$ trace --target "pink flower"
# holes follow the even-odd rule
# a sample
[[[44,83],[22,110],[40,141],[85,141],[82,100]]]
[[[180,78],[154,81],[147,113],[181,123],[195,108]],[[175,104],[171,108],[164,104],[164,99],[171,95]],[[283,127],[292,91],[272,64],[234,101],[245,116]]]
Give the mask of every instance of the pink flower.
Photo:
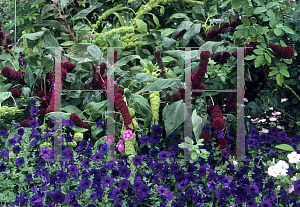
[[[123,137],[125,140],[129,140],[133,138],[133,134],[131,130],[130,129],[123,132]]]
[[[113,136],[106,136],[105,142],[106,141],[108,143],[112,143],[114,140]]]
[[[124,148],[124,144],[123,144],[122,140],[118,140],[120,141],[117,143],[118,150],[121,152],[125,150]]]
[[[292,193],[294,190],[294,185],[290,185],[292,186],[289,188],[288,187],[289,193]]]

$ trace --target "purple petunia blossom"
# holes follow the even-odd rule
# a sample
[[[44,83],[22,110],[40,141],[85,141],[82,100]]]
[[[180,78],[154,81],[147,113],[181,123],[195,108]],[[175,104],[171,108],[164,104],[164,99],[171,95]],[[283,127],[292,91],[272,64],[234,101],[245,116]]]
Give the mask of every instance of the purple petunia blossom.
[[[217,136],[217,138],[222,138],[224,136],[224,132],[221,130],[215,130],[214,132]]]
[[[24,157],[20,157],[16,160],[16,164],[20,167],[21,166],[25,163]]]
[[[107,175],[101,180],[101,184],[105,187],[112,186],[113,185],[113,181],[115,181]]]
[[[36,119],[32,119],[34,120],[29,121],[29,128],[35,128],[39,126],[39,124],[37,120]]]
[[[36,115],[37,115],[37,114],[39,111],[40,110],[36,107],[34,107],[30,109],[30,114],[31,116]]]
[[[36,104],[36,100],[33,100],[30,102],[30,106],[35,106]]]
[[[68,125],[72,128],[74,127],[74,122],[70,119],[68,120],[66,121],[68,121]]]
[[[205,133],[209,133],[211,130],[211,128],[209,124],[207,124],[203,126],[202,131]]]
[[[52,195],[53,202],[56,204],[61,203],[61,204],[64,203],[65,199],[65,196],[62,192],[58,191]]]

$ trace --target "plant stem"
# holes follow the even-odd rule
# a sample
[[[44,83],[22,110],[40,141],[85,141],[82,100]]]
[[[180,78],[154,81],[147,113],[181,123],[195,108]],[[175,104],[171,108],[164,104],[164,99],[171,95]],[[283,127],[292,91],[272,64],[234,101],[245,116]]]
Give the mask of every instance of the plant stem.
[[[295,120],[297,120],[285,112],[280,109],[276,107],[273,107],[283,113],[291,118],[291,119]]]
[[[300,102],[300,98],[294,91],[294,90],[287,85],[286,86],[285,82],[283,82],[285,87],[290,90],[291,90],[291,91],[298,99]]]

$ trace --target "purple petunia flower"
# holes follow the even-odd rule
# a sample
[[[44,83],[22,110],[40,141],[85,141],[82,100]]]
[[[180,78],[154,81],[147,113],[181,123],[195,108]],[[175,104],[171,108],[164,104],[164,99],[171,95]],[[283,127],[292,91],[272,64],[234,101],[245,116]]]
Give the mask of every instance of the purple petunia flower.
[[[31,116],[36,115],[37,115],[37,114],[39,111],[40,110],[36,107],[34,107],[30,109],[30,114]]]
[[[16,138],[11,138],[13,139],[9,139],[8,142],[9,145],[14,145],[18,142],[14,139]]]
[[[203,126],[202,131],[205,133],[209,133],[211,130],[211,128],[209,124],[207,124]]]
[[[19,153],[21,150],[20,146],[16,145],[18,146],[13,147],[13,153],[15,154],[19,154]]]
[[[129,184],[128,180],[124,179],[125,180],[121,180],[119,183],[119,187],[121,190],[126,189],[124,190],[128,189]]]
[[[132,160],[134,165],[137,166],[138,165],[142,165],[143,158],[139,155],[135,155],[135,156]]]
[[[37,120],[36,119],[32,119],[34,120],[29,121],[29,128],[35,128],[39,126],[39,124]]]
[[[150,193],[150,189],[148,185],[144,184],[142,184],[137,190],[139,198],[144,198],[148,197],[149,193]]]
[[[80,140],[79,146],[83,149],[87,147],[88,143],[86,140],[82,140],[81,142]]]
[[[226,159],[228,159],[230,155],[230,153],[226,150],[224,150],[222,154],[222,156]]]
[[[170,153],[166,151],[161,151],[159,155],[159,158],[163,161],[165,161],[168,157],[170,160]]]
[[[101,180],[101,184],[105,187],[112,186],[113,185],[113,181],[115,181],[107,175]]]
[[[178,188],[181,189],[185,189],[188,184],[187,183],[185,180],[182,181],[178,183]]]
[[[60,203],[60,204],[64,203],[65,199],[65,196],[62,192],[58,191],[52,195],[53,202],[56,204]]]
[[[20,157],[16,160],[16,164],[20,167],[21,166],[25,163],[24,157]]]
[[[33,100],[30,102],[30,106],[35,106],[36,104],[36,100]]]
[[[83,167],[85,168],[89,168],[89,164],[91,160],[88,158],[87,158],[83,160],[82,163]]]
[[[223,138],[224,134],[225,133],[221,130],[215,130],[214,132],[217,136],[217,138]]]
[[[66,121],[68,121],[68,125],[72,128],[74,127],[74,122],[70,119],[68,120]]]
[[[5,129],[1,129],[0,132],[0,136],[4,136],[2,137],[5,138],[7,137],[7,131]]]
[[[277,134],[279,131],[280,130],[276,127],[271,127],[269,131],[271,133],[269,134],[276,135],[277,135]]]

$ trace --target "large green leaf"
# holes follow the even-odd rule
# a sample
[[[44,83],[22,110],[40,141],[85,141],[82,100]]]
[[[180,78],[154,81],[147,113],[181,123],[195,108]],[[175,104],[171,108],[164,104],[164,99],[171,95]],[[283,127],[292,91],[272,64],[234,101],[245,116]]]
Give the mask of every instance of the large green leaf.
[[[94,124],[91,128],[91,136],[92,134],[91,138],[94,139],[98,136],[97,135],[103,131],[102,127],[98,127],[95,125]]]
[[[168,24],[171,20],[171,19],[175,18],[179,19],[183,18],[188,21],[189,21],[189,17],[185,14],[181,13],[174,13],[176,14],[172,14],[168,21],[166,23]]]
[[[266,7],[258,7],[252,12],[255,14],[260,14],[266,11],[267,11]]]
[[[194,24],[191,28],[187,30],[188,31],[184,34],[183,39],[183,43],[182,41],[183,46],[185,46],[189,43],[191,39],[195,37],[195,35],[196,35],[200,32],[201,26],[201,24]]]
[[[197,115],[196,108],[193,112],[192,117],[193,130],[195,137],[195,138],[197,142],[200,138],[200,134],[201,136],[203,126],[207,123],[207,116],[206,114],[204,118],[201,118],[201,117]]]
[[[138,73],[136,76],[137,81],[144,82],[152,82],[156,80],[157,79],[153,78],[150,74],[146,73]]]
[[[131,55],[127,56],[123,58],[115,63],[115,67],[120,67],[127,64],[130,60],[135,59],[140,59],[140,56],[138,55]]]
[[[10,97],[12,93],[10,92],[0,92],[0,103],[9,98]]]
[[[23,38],[25,38],[31,40],[36,40],[40,38],[42,35],[43,37],[44,32],[42,31],[39,32],[26,34],[22,35],[20,39]]]
[[[101,2],[100,5],[96,6],[92,6],[86,9],[82,10],[74,16],[70,19],[72,20],[82,19],[86,18],[86,17],[90,12],[99,7],[103,4]]]
[[[166,132],[166,137],[167,137],[174,131],[183,123],[185,119],[184,114],[184,110],[186,107],[184,102],[182,100],[174,102],[170,105],[166,105],[163,110],[163,116],[164,124]],[[152,82],[151,86],[153,84]]]
[[[90,44],[87,48],[87,50],[91,56],[95,58],[96,61],[100,61],[101,62],[103,54],[99,48],[99,47],[93,44],[91,46]]]
[[[48,4],[44,5],[44,6],[41,12],[41,20],[45,14],[54,8],[54,5],[52,4]]]
[[[179,33],[181,31],[185,29],[187,30],[191,28],[190,27],[194,24],[192,22],[188,21],[185,21],[181,22],[181,23],[177,28],[173,34],[173,38],[175,38],[175,35]]]
[[[103,101],[99,103],[93,102],[88,103],[85,108],[86,113],[90,115],[97,116],[97,117],[103,114],[104,114],[107,109],[107,100]]]
[[[164,37],[163,40],[162,45],[165,49],[169,49],[172,45],[176,44],[176,40],[166,37]]]
[[[68,113],[76,113],[81,116],[80,117],[80,118],[86,121],[87,119],[82,113],[82,111],[77,107],[73,105],[69,105],[64,107],[60,110],[67,112]]]
[[[69,120],[70,118],[71,113],[57,112],[49,112],[51,113],[47,113],[45,116],[45,120],[54,120],[55,117],[61,113],[62,117],[62,119],[64,119]]]
[[[23,95],[26,102],[29,103],[30,101],[29,96],[30,92],[30,88],[26,87],[23,87],[22,90],[22,95]]]
[[[41,62],[43,69],[44,72],[48,73],[48,72],[52,71],[55,63],[54,64],[54,60],[51,54],[47,54],[49,55],[45,55],[42,59]]]
[[[42,28],[43,32],[44,32],[43,37],[44,35],[44,39],[47,45],[49,45],[51,47],[58,47],[60,46],[59,43],[56,38],[53,37],[48,29],[44,28]],[[53,49],[55,48],[50,48]]]
[[[240,7],[240,3],[239,0],[233,0],[231,1],[232,5],[232,7],[235,11],[236,10]]]
[[[135,113],[140,114],[144,119],[144,126],[146,127],[150,126],[152,118],[152,113],[151,108],[147,100],[143,96],[135,94],[131,94],[131,97],[128,99],[127,100],[129,106],[134,109]]]
[[[137,19],[136,22],[137,28],[138,26],[138,31],[142,33],[147,33],[147,25],[143,20],[139,19]]]
[[[28,87],[29,86],[31,89],[34,82],[35,79],[30,67],[28,66],[27,66],[25,71],[24,80]]]
[[[282,87],[283,81],[284,83],[284,78],[282,74],[280,73],[276,75],[276,80],[278,84],[278,85]]]
[[[255,68],[257,68],[263,63],[264,57],[263,55],[258,55],[256,59],[254,60]]]
[[[209,8],[208,17],[212,17],[216,15],[217,13],[217,5],[216,4],[214,5]]]
[[[285,144],[282,144],[275,146],[275,148],[288,151],[294,151],[294,148],[292,146]]]
[[[155,81],[151,84],[146,86],[146,87],[139,91],[134,94],[138,94],[146,91],[158,91],[169,87],[173,85],[181,82],[181,80],[179,79],[166,79],[158,78],[160,79],[156,79],[156,81]]]

